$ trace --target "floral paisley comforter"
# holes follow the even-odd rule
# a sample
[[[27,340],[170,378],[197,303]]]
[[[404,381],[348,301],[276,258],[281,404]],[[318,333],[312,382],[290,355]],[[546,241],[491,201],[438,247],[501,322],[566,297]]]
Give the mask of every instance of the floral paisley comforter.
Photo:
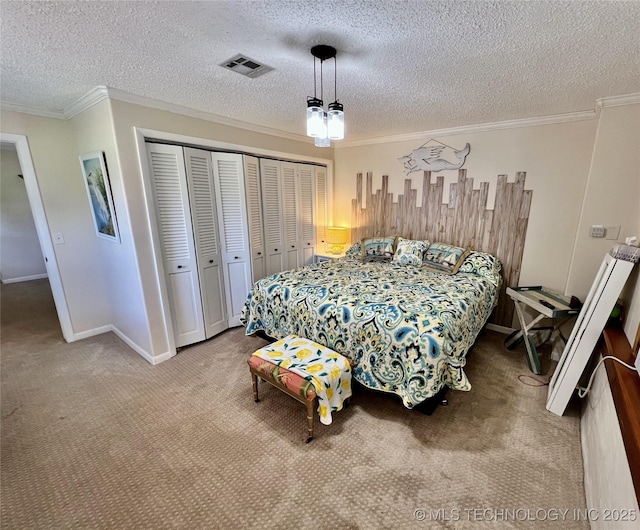
[[[261,331],[278,340],[293,333],[320,343],[347,357],[351,362],[353,378],[366,387],[399,395],[406,407],[412,408],[440,391],[445,385],[458,390],[469,390],[471,386],[463,370],[466,355],[496,305],[501,278],[499,261],[487,254],[472,252],[455,275],[442,274],[418,267],[376,262],[365,263],[356,257],[346,257],[279,273],[256,282],[248,296],[241,319],[248,335]]]

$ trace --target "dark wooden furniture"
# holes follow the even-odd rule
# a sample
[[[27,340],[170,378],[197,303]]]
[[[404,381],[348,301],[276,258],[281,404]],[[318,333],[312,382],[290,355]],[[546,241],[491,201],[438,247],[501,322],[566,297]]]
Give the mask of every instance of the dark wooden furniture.
[[[640,504],[640,378],[639,374],[612,360],[604,360],[627,456],[637,499]],[[627,363],[633,365],[635,361],[631,346],[623,330],[618,326],[606,327],[603,333],[604,339],[601,350],[602,355],[609,355],[614,356]]]

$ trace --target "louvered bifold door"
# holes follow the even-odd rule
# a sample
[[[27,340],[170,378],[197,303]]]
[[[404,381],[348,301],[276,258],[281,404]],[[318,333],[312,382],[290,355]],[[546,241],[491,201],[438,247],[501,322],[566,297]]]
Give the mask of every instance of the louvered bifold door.
[[[191,219],[183,152],[181,147],[148,143],[147,152],[152,175],[152,185],[155,203],[159,237],[163,256],[163,263],[172,317],[175,345],[179,347],[205,340],[205,332],[195,249]]]
[[[229,326],[236,326],[241,325],[240,319],[247,296],[252,286],[251,259],[250,252],[243,165],[242,155],[227,153],[212,153],[216,199],[218,206],[218,220],[220,227],[221,244],[223,249],[222,256],[226,289],[227,311]]]
[[[313,194],[315,167],[311,165],[303,164],[298,164],[298,198],[299,238],[298,250],[300,265],[307,265],[313,263],[315,251],[315,236],[314,219]]]
[[[282,171],[281,175],[282,183],[282,209],[284,233],[285,255],[286,269],[294,269],[300,266],[298,254],[299,233],[298,212],[298,199],[297,164],[289,162],[281,162]]]
[[[315,195],[314,199],[315,211],[316,247],[322,252],[325,252],[327,248],[326,243],[326,228],[329,222],[328,217],[327,179],[326,167],[322,166],[315,166]]]
[[[213,173],[210,152],[191,148],[184,148],[188,184],[197,260],[200,282],[200,290],[203,309],[206,338],[210,338],[228,328],[221,250],[219,235]]]
[[[250,244],[250,248],[252,263],[252,280],[255,282],[266,276],[266,255],[264,247],[264,239],[262,205],[260,183],[259,162],[258,158],[245,155],[243,159],[244,164],[245,184]]]
[[[280,161],[260,158],[260,175],[262,196],[265,248],[267,255],[266,274],[271,275],[285,270],[284,251],[284,241],[282,221],[281,170],[281,165]]]

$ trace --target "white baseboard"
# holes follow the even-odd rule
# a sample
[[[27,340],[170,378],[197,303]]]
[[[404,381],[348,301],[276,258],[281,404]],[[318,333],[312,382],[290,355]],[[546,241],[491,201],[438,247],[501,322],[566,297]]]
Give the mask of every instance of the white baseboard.
[[[509,334],[515,331],[513,328],[508,327],[490,323],[486,324],[486,329],[487,329],[498,332],[504,334]]]
[[[3,278],[2,281],[3,284],[15,283],[34,280],[39,279],[48,278],[48,276],[45,272],[44,274],[40,274],[28,276],[13,278],[8,278],[10,279]]]
[[[175,355],[175,352],[166,352],[156,356],[153,356],[143,348],[139,346],[136,342],[131,339],[115,326],[111,325],[105,325],[78,333],[75,333],[71,342],[87,338],[111,331],[116,334],[119,338],[151,364],[156,365],[167,360]]]
[[[74,333],[71,342],[75,342],[75,341],[84,339],[104,333],[112,331],[112,325],[105,325],[78,333]]]
[[[166,352],[164,353],[154,357],[153,364],[156,365],[169,359],[175,356],[176,352]]]
[[[162,362],[167,360],[176,354],[171,352],[166,352],[156,356],[153,356],[148,352],[131,339],[115,326],[110,326],[111,330],[122,340],[130,347],[139,354],[146,360],[152,364],[152,365],[156,365]]]

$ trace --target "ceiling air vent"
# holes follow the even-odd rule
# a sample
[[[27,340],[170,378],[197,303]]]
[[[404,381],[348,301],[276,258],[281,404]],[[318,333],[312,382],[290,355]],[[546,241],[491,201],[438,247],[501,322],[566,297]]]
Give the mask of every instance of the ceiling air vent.
[[[231,70],[251,78],[254,78],[273,70],[273,68],[260,63],[241,54],[239,54],[219,64],[225,68]]]

